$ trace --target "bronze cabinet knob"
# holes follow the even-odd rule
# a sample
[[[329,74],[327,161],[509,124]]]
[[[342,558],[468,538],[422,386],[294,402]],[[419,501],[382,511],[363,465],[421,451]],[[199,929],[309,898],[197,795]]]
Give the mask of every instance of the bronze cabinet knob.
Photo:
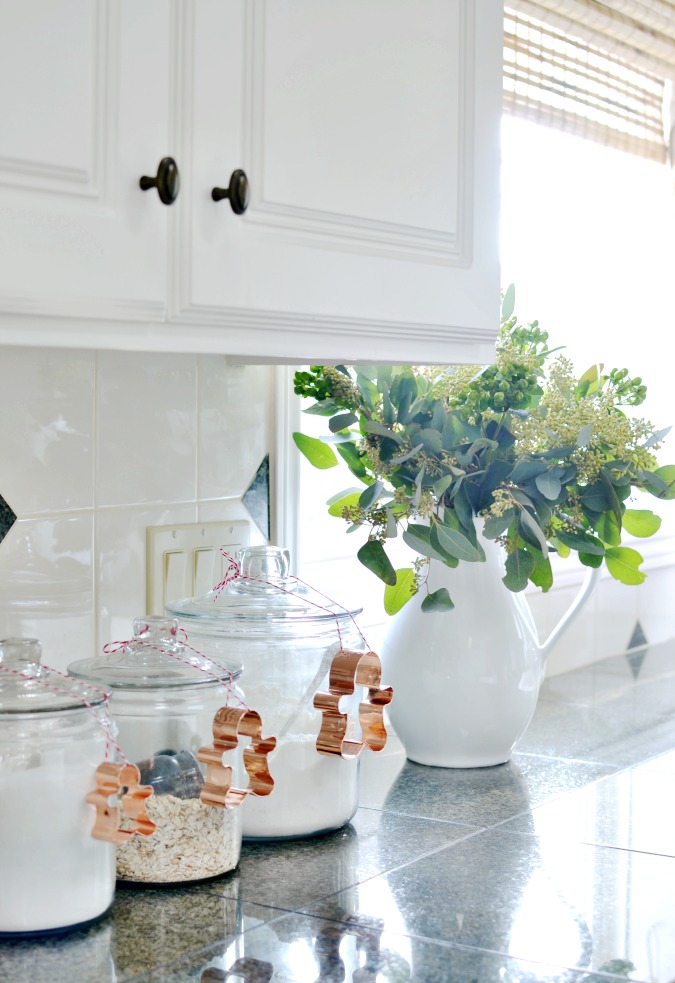
[[[159,163],[156,177],[142,176],[139,181],[140,188],[144,191],[156,188],[160,199],[164,205],[172,205],[178,196],[180,185],[180,177],[177,164],[173,158],[165,157]]]
[[[246,210],[248,206],[250,198],[248,179],[244,169],[237,169],[232,172],[228,188],[213,187],[211,194],[211,198],[216,202],[228,198],[232,209],[235,214],[243,214]]]

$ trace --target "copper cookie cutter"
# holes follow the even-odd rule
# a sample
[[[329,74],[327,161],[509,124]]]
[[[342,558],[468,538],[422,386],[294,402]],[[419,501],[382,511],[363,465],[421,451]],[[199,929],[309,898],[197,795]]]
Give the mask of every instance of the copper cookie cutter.
[[[103,762],[96,770],[97,789],[86,795],[85,801],[96,807],[96,818],[91,833],[93,838],[119,844],[124,843],[137,834],[148,836],[155,832],[156,824],[151,821],[146,810],[146,800],[155,793],[151,785],[140,785],[140,771],[135,764],[127,763]],[[109,801],[111,796],[118,796],[123,789],[127,789],[120,797],[120,805],[111,805]],[[120,828],[122,816],[129,820],[129,828]]]
[[[313,706],[322,712],[321,728],[315,744],[320,753],[336,755],[349,759],[357,757],[366,745],[373,751],[381,751],[386,744],[387,734],[384,724],[383,713],[384,707],[389,704],[393,696],[392,687],[381,687],[381,663],[377,654],[371,651],[366,653],[343,649],[334,656],[329,673],[329,691],[315,694]],[[339,711],[339,702],[342,697],[353,695],[356,684],[368,688],[367,698],[361,702],[359,708],[359,719],[362,735],[362,741],[346,740],[348,715]]]
[[[213,744],[209,747],[201,747],[197,753],[197,759],[207,765],[207,776],[199,797],[202,804],[229,809],[237,807],[250,794],[265,796],[273,792],[274,782],[267,765],[267,755],[273,751],[277,742],[275,737],[262,738],[262,720],[256,711],[238,708],[222,707],[216,713],[213,724]],[[223,753],[237,747],[240,735],[251,737],[251,743],[243,751],[244,764],[250,783],[243,789],[232,786],[232,766],[222,764]]]

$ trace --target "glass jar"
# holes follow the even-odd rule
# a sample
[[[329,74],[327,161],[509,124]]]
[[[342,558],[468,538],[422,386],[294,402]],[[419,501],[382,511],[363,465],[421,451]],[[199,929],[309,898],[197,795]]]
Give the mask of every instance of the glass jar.
[[[85,799],[96,787],[96,770],[109,752],[109,726],[105,693],[83,685],[41,665],[41,643],[35,638],[8,638],[0,641],[0,936],[54,932],[79,927],[100,917],[112,904],[115,887],[115,846],[91,837],[97,812]]]
[[[139,767],[141,784],[152,786],[154,794],[144,802],[149,819],[158,827],[150,836],[137,836],[117,847],[117,878],[122,881],[163,884],[178,884],[218,877],[235,868],[239,862],[242,833],[240,809],[228,806],[224,808],[202,802],[206,770],[201,752],[214,744],[214,718],[221,708],[245,708],[244,695],[236,683],[242,667],[219,662],[217,666],[180,640],[177,621],[169,618],[148,616],[134,620],[132,640],[107,647],[103,657],[75,662],[68,666],[69,674],[110,690],[110,709],[118,731],[118,743],[126,758]],[[241,786],[243,771],[241,756],[233,750],[228,753],[228,766],[233,768],[232,786]]]
[[[360,686],[342,695],[339,710],[346,715],[346,732],[319,751],[327,715],[323,712],[321,693],[328,693],[331,667],[342,651],[365,654],[366,646],[351,613],[289,575],[289,551],[269,546],[246,547],[237,553],[237,576],[202,596],[169,602],[166,611],[179,620],[193,645],[218,660],[235,658],[244,664],[248,697],[261,712],[268,732],[277,738],[276,749],[269,755],[269,768],[275,782],[275,793],[267,799],[258,798],[247,801],[243,818],[245,839],[282,839],[307,836],[337,829],[348,823],[358,807],[361,734],[359,722]],[[341,723],[333,713],[327,729]],[[336,704],[335,697],[326,697],[326,704]]]

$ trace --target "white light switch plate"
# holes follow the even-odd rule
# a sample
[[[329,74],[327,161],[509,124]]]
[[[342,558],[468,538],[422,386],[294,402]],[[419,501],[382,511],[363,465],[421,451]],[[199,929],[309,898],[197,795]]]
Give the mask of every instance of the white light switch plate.
[[[146,527],[146,614],[163,615],[167,602],[206,593],[222,581],[228,560],[221,553],[221,547],[232,555],[241,547],[250,544],[250,527],[248,522],[241,520]]]

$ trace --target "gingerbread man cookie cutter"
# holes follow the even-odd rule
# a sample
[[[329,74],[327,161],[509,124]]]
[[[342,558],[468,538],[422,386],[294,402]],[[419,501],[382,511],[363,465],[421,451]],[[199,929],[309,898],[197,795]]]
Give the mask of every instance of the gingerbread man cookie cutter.
[[[197,759],[207,765],[207,776],[199,797],[203,804],[229,809],[236,808],[250,794],[264,797],[273,791],[274,781],[268,769],[267,756],[276,746],[276,737],[262,738],[262,720],[256,711],[239,708],[223,707],[216,712],[213,724],[213,745],[198,749]],[[237,747],[240,735],[250,737],[252,742],[244,750],[244,765],[250,781],[245,788],[232,787],[232,766],[222,764],[223,754]]]
[[[150,819],[146,810],[146,800],[155,793],[151,785],[140,785],[140,771],[134,763],[104,762],[96,770],[97,789],[85,795],[85,800],[96,807],[96,818],[91,833],[93,838],[120,844],[124,843],[137,834],[147,836],[155,832],[157,826]],[[109,800],[113,796],[119,796],[120,805],[111,805]],[[122,816],[129,820],[129,828],[121,828]]]
[[[329,683],[328,692],[318,692],[313,699],[314,708],[322,712],[322,722],[316,745],[318,752],[325,754],[338,755],[346,759],[357,758],[366,745],[373,751],[381,751],[386,743],[387,735],[383,717],[384,707],[389,704],[393,696],[392,687],[381,687],[381,663],[377,654],[371,651],[366,653],[342,649],[334,656],[329,673]],[[339,711],[340,698],[352,695],[357,685],[366,687],[368,691],[366,698],[359,705],[359,719],[362,735],[362,741],[347,740],[348,715]]]

